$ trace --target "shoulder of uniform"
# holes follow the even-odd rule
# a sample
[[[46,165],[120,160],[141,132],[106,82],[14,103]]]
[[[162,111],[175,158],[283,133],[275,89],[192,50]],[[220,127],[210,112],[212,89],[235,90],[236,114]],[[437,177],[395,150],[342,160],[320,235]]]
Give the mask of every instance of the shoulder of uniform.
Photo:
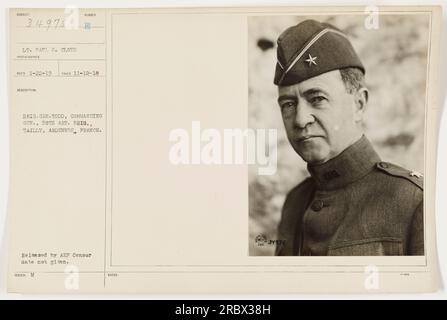
[[[285,202],[285,206],[294,199],[299,198],[303,195],[307,195],[313,187],[314,186],[314,182],[312,178],[308,177],[288,192],[286,198]]]
[[[375,165],[380,171],[392,176],[405,179],[411,182],[418,187],[423,190],[423,176],[421,173],[414,171],[408,170],[392,163],[386,162],[379,162]]]
[[[288,195],[290,195],[298,193],[305,191],[307,191],[307,189],[313,185],[313,179],[310,177],[308,177],[292,189],[289,191]]]
[[[313,179],[309,177],[304,180],[288,192],[283,205],[282,209],[282,213],[280,227],[286,228],[290,225],[295,225],[297,214],[299,215],[300,212],[304,212],[306,206],[309,200],[313,193],[315,185]]]

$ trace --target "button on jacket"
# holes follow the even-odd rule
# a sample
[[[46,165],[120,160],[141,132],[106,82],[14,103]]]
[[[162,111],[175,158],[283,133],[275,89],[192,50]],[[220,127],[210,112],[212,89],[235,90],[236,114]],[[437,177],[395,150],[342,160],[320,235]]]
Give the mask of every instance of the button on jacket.
[[[423,180],[420,174],[412,172],[390,163],[382,162],[367,138],[363,137],[336,157],[320,165],[307,165],[311,176],[289,192],[283,207],[281,220],[278,230],[278,239],[284,240],[276,249],[276,255],[335,256],[424,255],[423,210]]]

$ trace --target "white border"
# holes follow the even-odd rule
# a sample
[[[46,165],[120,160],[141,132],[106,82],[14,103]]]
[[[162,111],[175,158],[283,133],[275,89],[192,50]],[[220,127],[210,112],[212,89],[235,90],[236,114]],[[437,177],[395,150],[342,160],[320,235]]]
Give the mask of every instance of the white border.
[[[128,1],[118,0],[105,2],[98,0],[74,0],[70,1],[60,0],[15,1],[3,0],[0,5],[0,49],[0,299],[49,299],[53,298],[64,299],[83,299],[88,298],[99,299],[103,298],[114,299],[237,299],[362,299],[447,299],[447,292],[445,288],[436,293],[428,294],[326,294],[322,295],[308,294],[271,295],[156,295],[23,295],[6,293],[6,263],[5,226],[9,181],[9,118],[7,88],[8,65],[7,60],[7,8],[22,7],[26,8],[39,7],[59,7],[71,5],[82,7],[112,8],[117,7],[140,8],[144,5],[139,1]],[[442,70],[447,70],[447,63],[441,58],[447,56],[447,32],[442,32],[441,36],[440,73],[440,106],[441,111],[438,150],[436,190],[436,216],[438,256],[441,274],[447,274],[447,214],[447,198],[445,194],[447,187],[447,167],[443,164],[447,163],[447,125],[444,113],[447,103],[445,103],[447,76]],[[321,1],[303,0],[275,1],[255,0],[233,1],[195,0],[170,0],[169,2],[161,0],[153,0],[149,6],[146,2],[144,7],[191,7],[206,6],[211,7],[234,6],[326,5],[358,5],[363,6],[378,5],[420,5],[420,1],[411,0],[401,1]],[[443,0],[429,0],[424,2],[424,5],[443,5],[443,30],[447,31],[447,6]]]

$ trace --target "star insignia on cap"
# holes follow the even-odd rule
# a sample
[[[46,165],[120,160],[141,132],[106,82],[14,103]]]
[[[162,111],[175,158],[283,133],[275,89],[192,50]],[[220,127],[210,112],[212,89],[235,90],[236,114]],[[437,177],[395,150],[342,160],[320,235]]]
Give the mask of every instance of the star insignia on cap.
[[[316,56],[314,57],[311,56],[311,54],[307,55],[309,56],[309,58],[305,60],[305,61],[309,63],[309,66],[313,65],[311,64],[317,65],[316,61],[317,57]]]
[[[423,176],[421,173],[414,171],[410,172],[409,175],[413,177],[420,178]]]

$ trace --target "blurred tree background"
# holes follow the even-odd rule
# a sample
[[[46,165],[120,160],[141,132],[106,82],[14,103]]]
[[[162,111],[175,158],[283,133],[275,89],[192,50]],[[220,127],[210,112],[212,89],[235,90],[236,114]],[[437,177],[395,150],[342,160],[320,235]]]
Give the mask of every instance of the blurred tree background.
[[[366,83],[370,93],[368,107],[365,116],[365,132],[383,160],[395,163],[408,169],[423,172],[424,164],[424,138],[427,59],[429,31],[429,16],[425,14],[387,15],[379,14],[379,28],[369,30],[364,27],[365,15],[311,16],[279,16],[249,17],[248,25],[249,103],[249,127],[256,129],[273,128],[278,129],[278,166],[276,174],[271,176],[258,175],[256,167],[249,167],[249,255],[274,255],[274,246],[268,245],[258,246],[255,241],[256,236],[263,235],[268,239],[277,239],[276,231],[280,218],[282,206],[287,192],[309,175],[304,162],[293,150],[288,142],[277,103],[277,89],[273,82],[274,71],[276,62],[276,39],[283,30],[306,19],[312,19],[333,24],[347,34],[366,68]]]

